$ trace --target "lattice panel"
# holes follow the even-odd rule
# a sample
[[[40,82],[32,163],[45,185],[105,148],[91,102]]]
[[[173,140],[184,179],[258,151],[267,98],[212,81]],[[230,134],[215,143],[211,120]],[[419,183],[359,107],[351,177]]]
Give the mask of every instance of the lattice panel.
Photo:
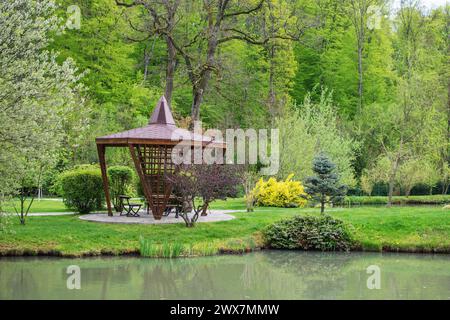
[[[165,175],[174,172],[175,167],[172,161],[172,146],[160,145],[136,145],[134,151],[135,151],[139,162],[140,168],[143,176],[144,182],[141,178],[141,183],[145,183],[148,188],[150,194],[146,196],[155,219],[160,219],[166,207],[171,193],[172,187],[165,177]]]

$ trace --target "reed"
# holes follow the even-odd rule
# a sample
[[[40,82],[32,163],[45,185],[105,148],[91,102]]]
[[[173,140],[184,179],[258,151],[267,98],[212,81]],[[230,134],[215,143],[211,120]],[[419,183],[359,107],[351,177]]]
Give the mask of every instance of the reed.
[[[197,256],[210,256],[222,253],[241,253],[253,251],[254,249],[258,247],[254,239],[251,237],[243,239],[232,239],[225,242],[216,241],[208,242],[201,242],[194,244],[185,244],[178,242],[174,242],[154,243],[141,237],[139,241],[140,243],[140,255],[144,257],[161,258],[193,257]]]

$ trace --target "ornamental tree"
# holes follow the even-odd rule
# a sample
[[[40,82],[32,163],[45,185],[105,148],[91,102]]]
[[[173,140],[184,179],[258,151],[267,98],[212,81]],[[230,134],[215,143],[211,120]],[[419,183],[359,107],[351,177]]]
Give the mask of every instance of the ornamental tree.
[[[2,179],[0,186],[0,193],[7,195],[20,194],[23,190],[23,182],[30,175],[31,167],[37,167],[39,172],[43,166],[49,166],[55,158],[56,152],[65,140],[67,131],[71,128],[79,114],[83,114],[80,99],[81,87],[78,82],[81,76],[72,60],[68,59],[58,62],[57,54],[49,50],[52,35],[61,31],[62,21],[56,17],[57,6],[53,0],[9,0],[11,1],[0,1],[0,142],[0,175]],[[76,124],[77,129],[83,128],[82,124]]]
[[[167,179],[174,185],[174,193],[180,196],[183,202],[183,208],[180,215],[184,220],[187,227],[193,227],[198,219],[199,215],[206,215],[209,204],[213,201],[218,199],[225,200],[227,197],[236,195],[238,186],[241,182],[240,174],[241,170],[239,166],[235,165],[226,165],[213,164],[209,165],[180,165],[176,167],[174,174],[167,175]]]
[[[342,199],[345,195],[347,190],[346,186],[340,183],[338,174],[335,173],[336,165],[324,153],[320,153],[313,159],[313,170],[316,175],[306,178],[305,183],[305,190],[312,199],[319,202],[321,206],[321,213],[323,213],[325,208],[325,203],[333,203]]]

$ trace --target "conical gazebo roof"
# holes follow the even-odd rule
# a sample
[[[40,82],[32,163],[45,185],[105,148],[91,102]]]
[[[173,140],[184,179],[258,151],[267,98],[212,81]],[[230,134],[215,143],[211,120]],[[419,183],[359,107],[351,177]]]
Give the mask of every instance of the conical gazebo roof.
[[[193,142],[202,142],[203,145],[207,145],[213,143],[214,147],[225,148],[225,143],[218,141],[214,141],[211,137],[194,133],[185,129],[179,128],[177,127],[173,118],[170,106],[163,95],[158,102],[150,118],[148,125],[144,127],[129,130],[100,137],[96,138],[96,143],[109,146],[125,146],[129,144],[165,144],[176,145],[180,141],[182,137]]]

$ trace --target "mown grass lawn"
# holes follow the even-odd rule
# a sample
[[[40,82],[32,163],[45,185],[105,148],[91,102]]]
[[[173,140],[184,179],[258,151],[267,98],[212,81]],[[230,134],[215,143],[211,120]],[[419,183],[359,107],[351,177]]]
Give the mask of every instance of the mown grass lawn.
[[[56,198],[52,199],[40,199],[42,200],[35,199],[30,209],[30,213],[54,212],[69,212],[74,211],[65,207],[65,206],[61,198]],[[15,213],[15,206],[18,210],[20,207],[20,202],[15,199],[4,203],[2,209],[6,212]],[[25,203],[25,208],[29,203],[29,199]]]
[[[151,242],[161,244],[172,242],[191,244],[219,242],[256,237],[261,230],[272,222],[298,214],[319,214],[318,209],[312,208],[297,209],[269,208],[256,208],[254,213],[241,212],[233,213],[237,219],[223,222],[197,224],[195,228],[186,228],[183,224],[151,225],[129,225],[105,224],[82,221],[76,216],[29,217],[26,226],[20,226],[17,219],[13,220],[13,233],[0,235],[0,254],[38,254],[85,255],[138,253],[140,236]],[[354,238],[358,244],[357,249],[378,251],[383,249],[397,251],[450,252],[450,212],[439,207],[417,206],[415,207],[365,207],[328,209],[329,213],[351,224]],[[230,199],[225,202],[221,201],[214,203],[213,208],[234,209],[244,209],[243,199]]]

